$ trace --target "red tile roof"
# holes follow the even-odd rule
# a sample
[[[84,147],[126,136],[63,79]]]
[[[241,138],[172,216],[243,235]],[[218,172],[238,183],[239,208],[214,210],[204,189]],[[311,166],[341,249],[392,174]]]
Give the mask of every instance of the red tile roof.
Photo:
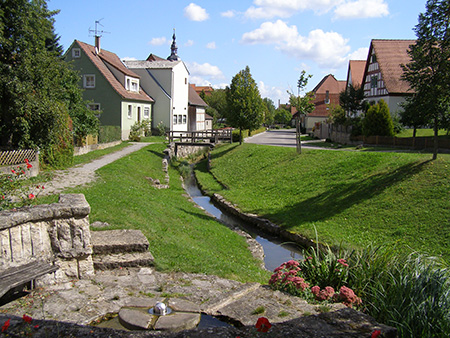
[[[408,83],[400,79],[403,73],[401,65],[411,62],[410,56],[408,54],[409,46],[415,43],[415,40],[379,40],[376,39],[372,40],[369,52],[369,57],[373,49],[376,55],[377,61],[379,65],[385,86],[389,94],[404,94],[411,91]],[[367,69],[369,62],[367,62],[365,73]]]
[[[139,93],[128,91],[124,86],[114,75],[108,67],[111,66],[129,77],[140,78],[137,74],[128,69],[120,60],[116,54],[102,49],[100,53],[96,53],[95,47],[80,41],[76,40],[75,41],[89,58],[91,61],[119,95],[123,98],[133,100],[151,102],[155,101],[140,88]]]
[[[349,63],[348,75],[352,76],[351,77],[350,79],[347,79],[355,88],[361,86],[363,82],[365,68],[366,66],[366,60],[350,60]],[[349,83],[347,83],[348,87]]]

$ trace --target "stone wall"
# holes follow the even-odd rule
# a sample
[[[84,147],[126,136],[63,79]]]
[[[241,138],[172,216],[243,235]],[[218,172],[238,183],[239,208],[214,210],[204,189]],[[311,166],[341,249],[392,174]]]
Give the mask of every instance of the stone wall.
[[[80,147],[74,147],[74,156],[77,156],[85,154],[95,150],[99,150],[109,148],[120,144],[123,142],[120,140],[118,141],[112,141],[114,142],[96,144],[88,145]]]
[[[16,210],[9,210],[0,212],[0,274],[8,268],[22,265],[35,260],[42,260],[54,263],[60,267],[52,276],[44,276],[41,283],[66,281],[75,278],[84,278],[93,274],[92,249],[90,237],[89,220],[90,207],[83,194],[61,194],[60,198],[58,203],[21,208]]]

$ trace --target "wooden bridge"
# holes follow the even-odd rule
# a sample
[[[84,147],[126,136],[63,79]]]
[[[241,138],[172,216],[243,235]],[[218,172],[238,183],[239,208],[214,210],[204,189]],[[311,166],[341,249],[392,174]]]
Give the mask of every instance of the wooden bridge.
[[[195,145],[204,146],[208,145],[212,146],[217,143],[221,141],[226,142],[232,142],[232,129],[224,129],[222,130],[196,131],[171,131],[167,132],[168,137],[171,144],[173,142],[180,145]]]
[[[171,131],[167,132],[169,142],[175,145],[175,156],[178,156],[178,147],[184,147],[188,146],[190,147],[194,146],[205,147],[213,148],[218,142],[227,142],[232,143],[232,129],[226,129],[224,130],[196,131],[185,131],[181,132],[177,131]]]

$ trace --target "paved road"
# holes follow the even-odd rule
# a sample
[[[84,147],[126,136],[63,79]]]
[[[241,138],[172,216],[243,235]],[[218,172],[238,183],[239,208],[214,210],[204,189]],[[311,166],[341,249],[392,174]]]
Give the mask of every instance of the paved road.
[[[244,140],[245,143],[252,143],[256,144],[276,146],[289,147],[296,147],[296,134],[295,129],[287,129],[271,130],[249,137]]]
[[[54,176],[52,181],[44,183],[45,189],[40,193],[41,195],[56,194],[60,193],[67,188],[74,187],[86,184],[96,180],[97,176],[95,172],[98,169],[146,146],[152,143],[143,142],[141,143],[131,143],[131,145],[116,152],[102,156],[102,157],[92,161],[92,162],[70,168],[66,170],[58,170],[54,171]]]

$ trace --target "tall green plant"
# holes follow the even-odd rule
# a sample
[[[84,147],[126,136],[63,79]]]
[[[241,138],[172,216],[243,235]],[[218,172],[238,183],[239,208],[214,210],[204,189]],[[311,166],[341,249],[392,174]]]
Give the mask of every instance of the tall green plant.
[[[390,114],[388,105],[385,101],[381,99],[378,103],[373,105],[369,108],[363,121],[363,134],[366,136],[378,135],[379,136],[394,136],[394,128],[392,119]]]

